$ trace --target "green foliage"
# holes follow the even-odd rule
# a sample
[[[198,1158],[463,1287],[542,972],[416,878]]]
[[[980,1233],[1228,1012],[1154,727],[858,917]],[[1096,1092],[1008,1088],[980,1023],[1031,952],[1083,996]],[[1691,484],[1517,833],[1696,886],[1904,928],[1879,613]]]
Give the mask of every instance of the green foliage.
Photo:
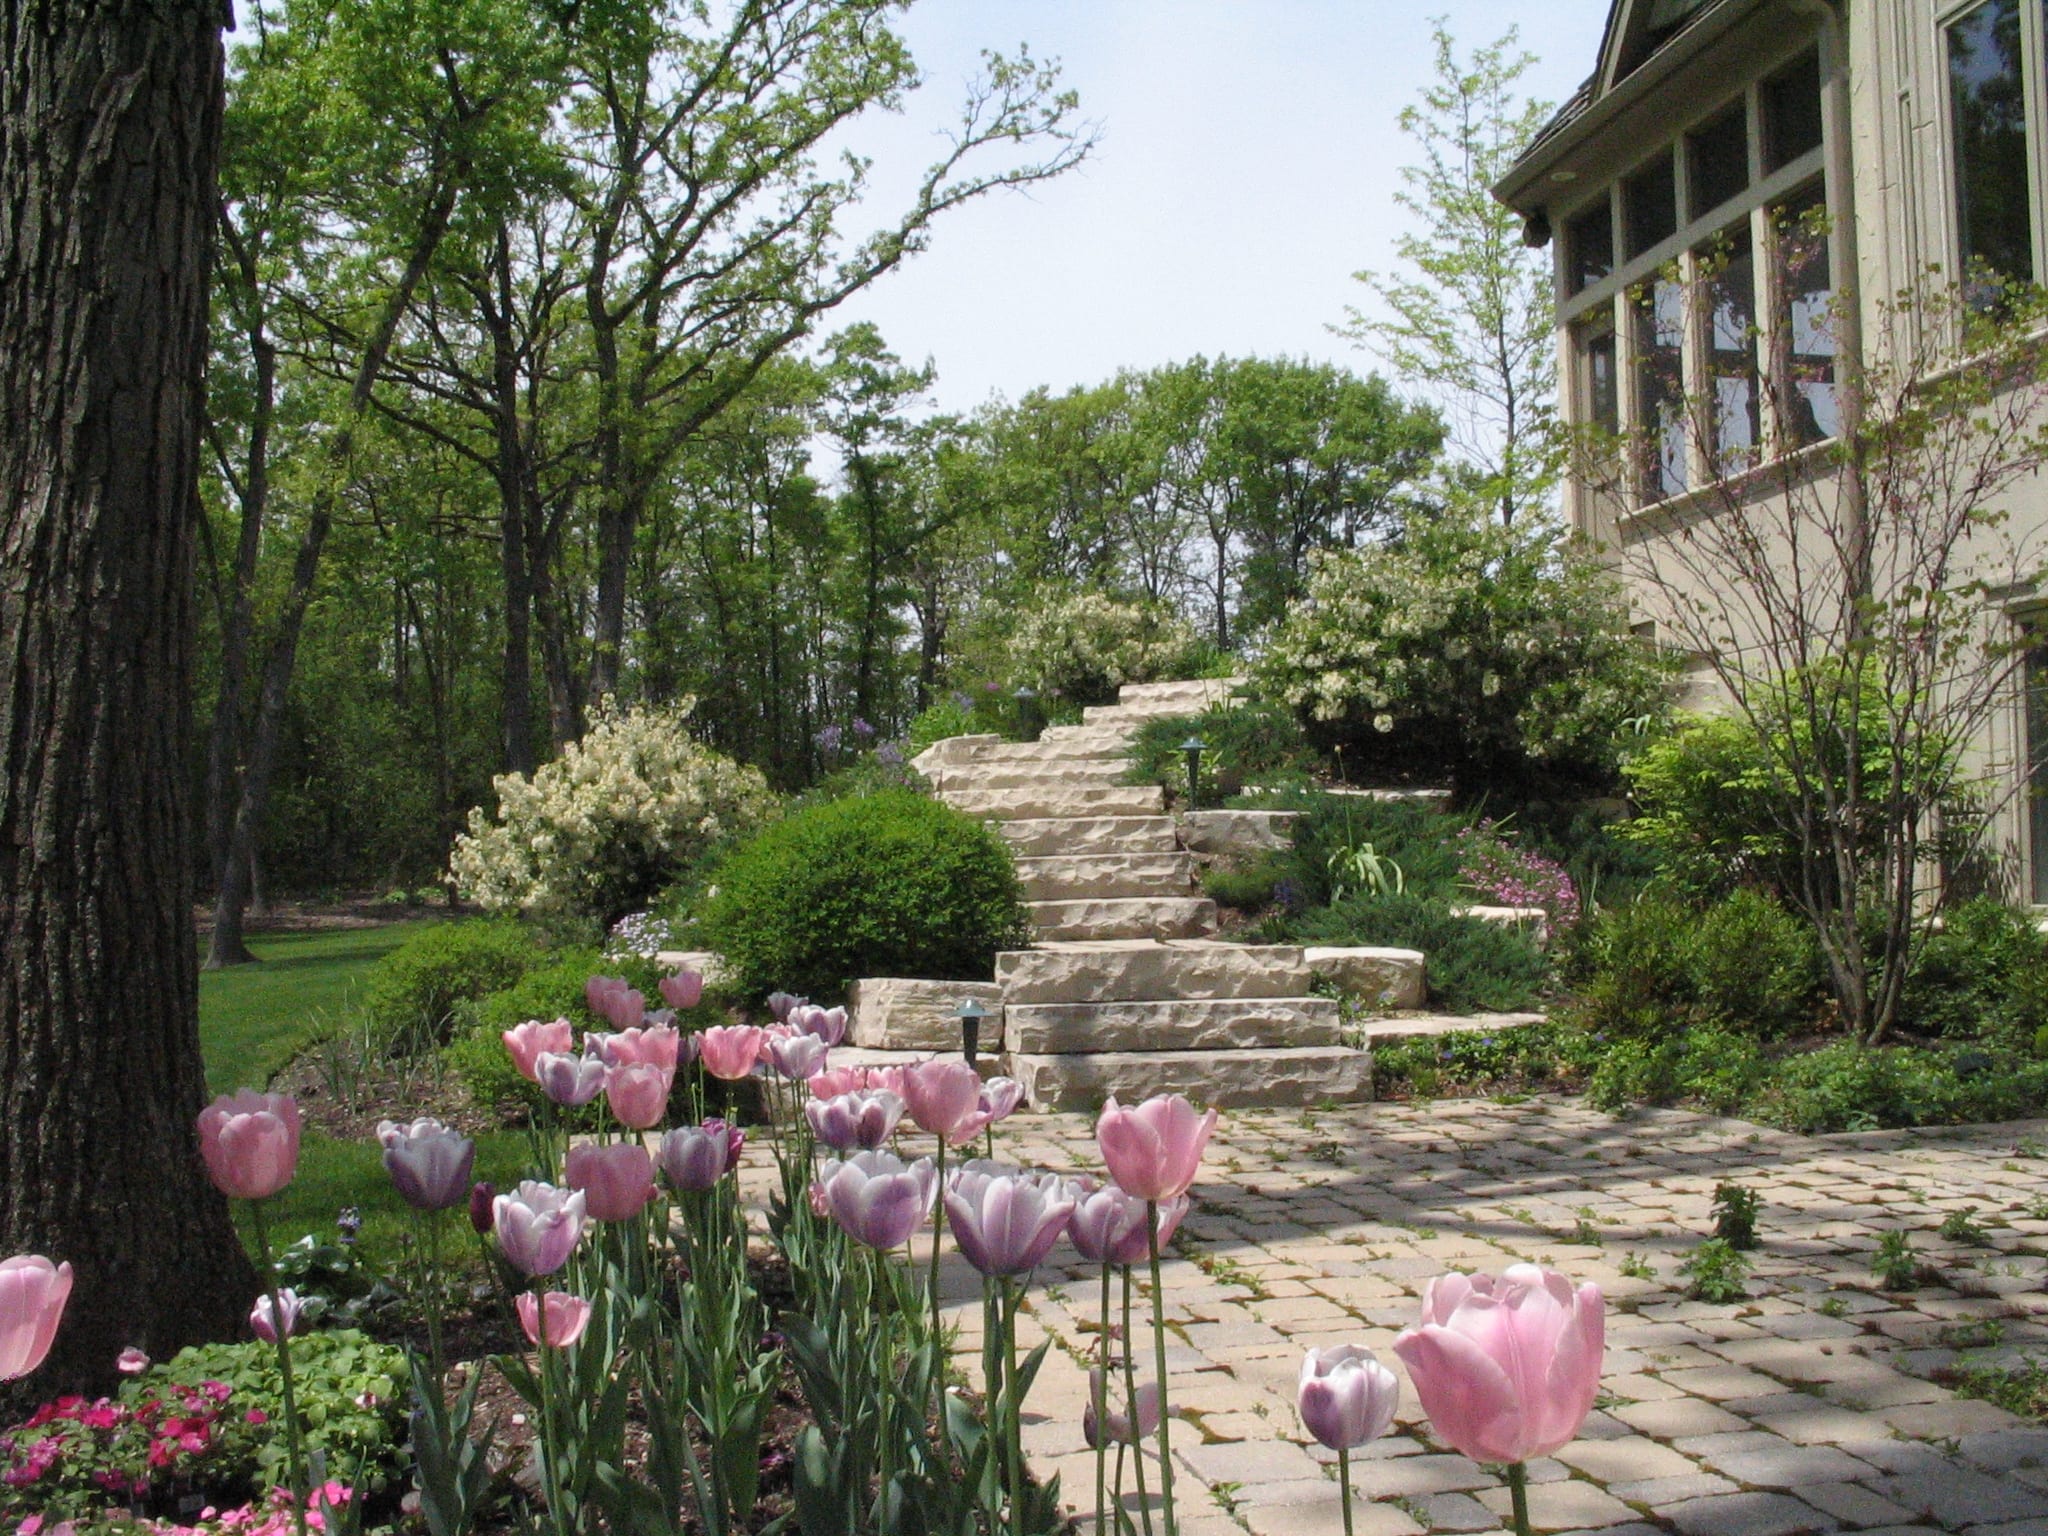
[[[457,1007],[512,985],[546,959],[531,931],[510,920],[484,920],[436,924],[418,929],[370,970],[364,1005],[379,1038],[412,1050],[446,1041]]]
[[[1724,1181],[1716,1186],[1712,1210],[1715,1220],[1715,1236],[1737,1250],[1750,1250],[1756,1246],[1756,1225],[1761,1202],[1754,1191],[1736,1183]]]
[[[1774,778],[1765,748],[1748,722],[1725,714],[1686,718],[1676,729],[1648,743],[1623,766],[1638,814],[1620,828],[1621,837],[1649,851],[1657,863],[1657,883],[1682,896],[1709,900],[1755,880],[1781,892],[1796,887],[1800,859],[1796,836],[1786,819],[1785,788]]]
[[[2027,1356],[2008,1363],[1990,1362],[1965,1359],[1957,1363],[1949,1383],[1958,1396],[1988,1401],[2007,1411],[2038,1422],[2048,1422],[2048,1364],[2037,1357]]]
[[[1958,1040],[1981,1039],[2016,1048],[2029,1044],[2048,1023],[2048,944],[2030,916],[1987,897],[1958,904],[1943,914],[1941,930],[1929,934],[1917,952],[1902,1005],[1902,1025],[1917,1032]]]
[[[1243,793],[1247,787],[1304,786],[1317,769],[1317,758],[1293,712],[1274,705],[1234,700],[1194,715],[1146,720],[1133,738],[1128,782],[1163,784],[1174,797],[1186,797],[1186,758],[1180,747],[1191,735],[1204,741],[1198,789],[1203,806]]]
[[[1615,1112],[1637,1103],[1664,1104],[1694,1099],[1717,1113],[1734,1113],[1744,1108],[1767,1077],[1769,1067],[1753,1039],[1707,1022],[1656,1037],[1633,1037],[1609,1041],[1588,1082],[1588,1100],[1599,1108]]]
[[[1781,1062],[1757,1109],[1764,1116],[1791,1129],[1808,1133],[2006,1120],[2040,1114],[2048,1102],[2048,1062],[1992,1048],[1865,1047],[1853,1041],[1839,1041]]]
[[[1286,865],[1278,859],[1269,856],[1242,867],[1214,865],[1202,874],[1202,891],[1221,906],[1239,910],[1259,910],[1273,902],[1278,885],[1285,877]]]
[[[1580,1032],[1552,1023],[1536,1023],[1489,1032],[1469,1031],[1447,1035],[1399,1038],[1374,1047],[1373,1080],[1375,1096],[1424,1098],[1449,1093],[1479,1094],[1571,1089],[1598,1054]]]
[[[894,791],[807,807],[775,823],[725,861],[703,919],[704,937],[729,961],[741,990],[758,996],[778,987],[820,998],[838,997],[862,975],[986,980],[998,950],[1023,943],[1028,931],[1011,854],[999,835],[978,820],[914,793]]]
[[[294,1385],[307,1455],[324,1454],[331,1475],[351,1481],[360,1465],[364,1488],[382,1489],[401,1468],[408,1370],[403,1350],[373,1341],[354,1329],[303,1333],[291,1339]],[[149,1372],[151,1382],[196,1387],[209,1380],[225,1383],[242,1411],[261,1411],[273,1424],[283,1421],[283,1397],[275,1345],[256,1340],[189,1347]],[[272,1433],[250,1438],[245,1476],[263,1488],[288,1480],[284,1436]]]
[[[1901,1230],[1891,1230],[1881,1235],[1872,1259],[1872,1272],[1883,1289],[1897,1291],[1914,1289],[1918,1282],[1920,1264],[1907,1233]]]
[[[1732,1242],[1716,1237],[1703,1240],[1679,1267],[1679,1273],[1689,1277],[1687,1295],[1692,1299],[1718,1305],[1729,1304],[1747,1297],[1746,1281],[1751,1269],[1751,1261]]]
[[[1451,902],[1470,900],[1459,883],[1460,863],[1454,840],[1467,818],[1408,800],[1303,791],[1257,798],[1246,803],[1260,808],[1297,811],[1287,875],[1299,891],[1299,906],[1326,906],[1334,896],[1333,872],[1341,868],[1347,852],[1369,843],[1377,856],[1401,867],[1405,894]]]
[[[1323,555],[1308,581],[1308,598],[1281,621],[1256,669],[1263,688],[1295,709],[1320,743],[1344,746],[1347,765],[1381,778],[1446,777],[1466,791],[1537,783],[1605,786],[1637,739],[1637,721],[1663,714],[1670,664],[1630,632],[1627,611],[1612,577],[1542,524],[1510,528],[1449,516],[1412,523],[1404,540]]]
[[[1425,955],[1427,984],[1433,1004],[1454,1012],[1509,1011],[1534,1007],[1549,974],[1549,963],[1530,936],[1515,927],[1455,915],[1445,902],[1416,894],[1349,896],[1336,904],[1306,913],[1286,926],[1292,943],[1387,946],[1417,949]]]
[[[1014,685],[1029,686],[1043,697],[1057,697],[1085,704],[1111,703],[1124,682],[1142,682],[1175,675],[1196,642],[1192,630],[1164,604],[1136,599],[1120,599],[1098,590],[1045,587],[1027,599],[1014,618],[1006,649],[1006,674]]]
[[[1989,1234],[1985,1226],[1975,1219],[1978,1208],[1973,1205],[1968,1205],[1948,1213],[1939,1225],[1938,1234],[1946,1240],[1980,1246],[1989,1244]]]

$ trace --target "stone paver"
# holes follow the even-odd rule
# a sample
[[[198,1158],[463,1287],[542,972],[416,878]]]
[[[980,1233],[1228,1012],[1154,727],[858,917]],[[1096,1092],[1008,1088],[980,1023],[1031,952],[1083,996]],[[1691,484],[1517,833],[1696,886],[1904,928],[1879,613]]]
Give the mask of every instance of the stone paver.
[[[1791,1536],[1804,1532],[2048,1536],[2048,1430],[1950,1392],[1943,1374],[1972,1349],[2048,1356],[2048,1298],[2042,1291],[2048,1224],[2027,1213],[2048,1182],[2041,1124],[1808,1138],[1682,1111],[1646,1111],[1618,1121],[1563,1097],[1507,1105],[1473,1101],[1226,1113],[1211,1144],[1183,1239],[1165,1265],[1177,1486],[1186,1530],[1308,1536],[1340,1530],[1335,1458],[1303,1433],[1293,1404],[1300,1352],[1310,1345],[1361,1342],[1400,1370],[1388,1347],[1432,1275],[1539,1260],[1601,1285],[1610,1302],[1603,1399],[1579,1441],[1531,1469],[1531,1512],[1540,1529],[1620,1536]],[[1433,1442],[1407,1383],[1395,1432],[1352,1456],[1360,1530],[1381,1536],[1501,1530],[1508,1504],[1502,1479]],[[1093,1477],[1072,1407],[1096,1345],[1094,1277],[1063,1244],[1028,1294],[1032,1320],[1056,1342],[1032,1399],[1047,1412],[1031,1436],[1034,1467],[1063,1472],[1065,1499],[1091,1530]],[[1761,1196],[1760,1245],[1746,1301],[1717,1306],[1685,1300],[1678,1263],[1709,1230],[1716,1184],[1741,1182]],[[1060,1171],[1100,1173],[1090,1119],[1076,1115],[1016,1116],[1001,1128],[999,1158]],[[1913,1292],[1880,1292],[1869,1272],[1878,1234],[1905,1229],[1939,1280]],[[1942,1241],[1943,1216],[1968,1204],[1994,1240],[1983,1248]],[[1151,1372],[1150,1330],[1140,1322],[1140,1374]],[[946,1289],[965,1305],[974,1288],[962,1273]]]

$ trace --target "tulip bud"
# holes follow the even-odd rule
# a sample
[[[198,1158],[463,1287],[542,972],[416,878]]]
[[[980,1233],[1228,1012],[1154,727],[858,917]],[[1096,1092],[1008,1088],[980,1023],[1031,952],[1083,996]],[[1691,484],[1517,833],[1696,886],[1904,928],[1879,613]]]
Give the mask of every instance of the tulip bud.
[[[276,1310],[273,1314],[273,1299],[268,1293],[258,1297],[249,1315],[250,1326],[257,1336],[267,1342],[277,1343],[280,1331],[286,1339],[295,1334],[302,1310],[301,1300],[291,1287],[280,1289],[276,1296]]]
[[[469,1197],[469,1219],[474,1230],[480,1235],[488,1235],[494,1228],[494,1215],[495,1187],[490,1181],[478,1181],[472,1186]]]

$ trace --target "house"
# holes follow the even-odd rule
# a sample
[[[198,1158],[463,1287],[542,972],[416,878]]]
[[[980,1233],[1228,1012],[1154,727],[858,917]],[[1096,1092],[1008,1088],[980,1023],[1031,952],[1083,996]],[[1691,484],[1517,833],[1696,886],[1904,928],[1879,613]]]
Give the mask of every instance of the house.
[[[1608,453],[1577,453],[1564,491],[1567,517],[1615,561],[1649,630],[1669,592],[1630,574],[1654,568],[1697,520],[1722,515],[1731,495],[1769,498],[1806,473],[1813,482],[1840,475],[1828,446],[1859,397],[1845,385],[1901,323],[1889,299],[1930,272],[2048,282],[2048,0],[1614,0],[1593,75],[1551,120],[1494,192],[1523,216],[1527,240],[1553,252],[1562,413],[1585,440],[1611,443]],[[2007,892],[2048,904],[2048,643],[2041,645],[1975,731],[1974,760],[1989,781],[2005,785],[1992,839]],[[2002,589],[1985,622],[2024,645],[2048,627],[2035,564]],[[2048,485],[2030,477],[2008,491],[2009,530],[2023,548],[2048,532]]]

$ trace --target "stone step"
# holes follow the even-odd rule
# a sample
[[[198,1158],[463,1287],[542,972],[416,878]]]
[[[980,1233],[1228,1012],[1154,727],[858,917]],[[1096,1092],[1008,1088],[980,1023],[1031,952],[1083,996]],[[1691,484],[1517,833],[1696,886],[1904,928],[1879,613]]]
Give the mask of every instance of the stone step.
[[[1200,940],[1051,943],[1028,950],[1003,952],[997,955],[995,975],[1008,1003],[1065,1003],[1301,997],[1310,991],[1311,975],[1300,948],[1292,946],[1252,946]]]
[[[1469,1015],[1417,1014],[1368,1021],[1363,1027],[1368,1045],[1390,1044],[1398,1040],[1459,1034],[1492,1034],[1545,1022],[1546,1014],[1534,1012],[1517,1012]]]
[[[1181,896],[1193,894],[1198,876],[1194,859],[1185,853],[1148,853],[1140,854],[1107,854],[1072,857],[1019,857],[1015,865],[1027,901],[1060,901],[1084,897]]]
[[[1128,761],[1128,740],[1120,736],[1115,739],[1062,741],[1012,742],[996,736],[971,736],[942,739],[911,760],[911,766],[928,778],[952,775],[977,767],[998,765],[1124,763]]]
[[[1004,1036],[1012,1052],[1055,1054],[1180,1050],[1209,1051],[1337,1046],[1343,1044],[1339,1005],[1334,999],[1307,997],[1120,1002],[1097,1004],[1011,1004],[1005,1011]]]
[[[1163,790],[1155,786],[1105,786],[942,790],[940,799],[969,814],[1003,820],[1028,820],[1138,816],[1162,816],[1164,809]]]
[[[1035,933],[1040,940],[1057,942],[1130,939],[1204,939],[1218,932],[1217,904],[1208,898],[1183,896],[1168,897],[1146,896],[1037,901],[1027,903]]]
[[[1039,1110],[1092,1110],[1112,1096],[1128,1104],[1165,1092],[1184,1094],[1199,1107],[1305,1106],[1322,1103],[1363,1101],[1370,1097],[1370,1055],[1366,1051],[1338,1046],[1228,1051],[1115,1052],[1091,1054],[1010,1053],[1008,1073],[1024,1086],[1028,1104]]]
[[[1356,999],[1368,1007],[1385,1010],[1421,1009],[1426,997],[1426,965],[1424,953],[1410,949],[1363,946],[1309,946],[1304,951],[1304,959],[1313,973],[1339,992]]]
[[[1065,725],[1048,727],[1033,745],[1047,745],[1071,749],[1085,747],[1111,751],[1128,752],[1131,736],[1142,720],[1133,718],[1123,722],[1094,725]]]
[[[1250,860],[1264,853],[1284,850],[1292,846],[1294,824],[1299,818],[1299,812],[1228,809],[1184,811],[1180,819],[1183,840],[1190,850],[1226,859]]]
[[[865,978],[854,982],[848,992],[848,1043],[857,1048],[944,1053],[962,1050],[962,1032],[958,1011],[962,1002],[972,999],[988,1011],[977,1033],[980,1051],[992,1055],[1003,1046],[1003,1000],[1001,988],[991,983],[898,978]]]
[[[1113,854],[1170,854],[1180,851],[1172,818],[1164,815],[1107,815],[1087,817],[1000,819],[991,824],[1010,843],[1013,853],[1025,859],[1058,855],[1078,857]]]
[[[1128,766],[1127,758],[1081,758],[1032,763],[970,761],[936,767],[936,771],[926,774],[941,795],[1002,789],[1085,789],[1118,787]]]
[[[1126,706],[1149,707],[1171,706],[1179,712],[1196,713],[1213,705],[1227,702],[1235,689],[1242,687],[1246,681],[1242,676],[1123,684],[1119,689],[1118,704]]]

